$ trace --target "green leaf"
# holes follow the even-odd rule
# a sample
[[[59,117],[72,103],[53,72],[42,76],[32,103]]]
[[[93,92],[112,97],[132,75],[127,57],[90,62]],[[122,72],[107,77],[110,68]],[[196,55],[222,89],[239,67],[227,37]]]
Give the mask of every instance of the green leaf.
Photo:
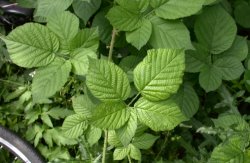
[[[186,51],[185,57],[185,61],[186,65],[185,71],[188,72],[194,73],[199,72],[201,71],[202,67],[211,62],[211,56],[207,50],[199,44],[194,44],[196,50],[190,50]]]
[[[244,71],[244,67],[241,62],[237,59],[232,57],[223,57],[225,58],[221,58],[215,61],[214,64],[220,70],[222,74],[222,79],[227,80],[232,80],[236,79],[241,76],[241,75]]]
[[[98,128],[93,127],[95,126],[90,126],[89,130],[87,130],[86,137],[87,140],[89,145],[92,146],[96,143],[97,143],[100,138],[101,138],[102,134],[102,130]]]
[[[157,136],[152,135],[147,133],[144,134],[138,137],[135,137],[132,142],[132,144],[136,147],[140,149],[149,149],[159,137]]]
[[[88,48],[95,52],[98,49],[99,43],[98,29],[96,28],[86,28],[88,29],[83,29],[79,31],[73,40],[71,40],[70,47],[71,51],[72,50],[79,48]]]
[[[131,110],[129,119],[125,124],[125,125],[117,130],[116,129],[116,133],[118,137],[124,146],[127,146],[130,142],[134,136],[137,128],[137,118],[136,114],[132,111]]]
[[[155,50],[149,50],[147,55],[141,63],[137,65],[137,66],[134,70],[134,83],[136,87],[141,93],[144,97],[150,100],[157,101],[166,99],[174,93],[176,93],[179,87],[182,82],[183,72],[185,68],[184,61],[185,58],[183,50],[161,49]]]
[[[37,5],[36,11],[34,15],[34,17],[46,17],[52,15],[53,15],[58,12],[66,10],[71,4],[72,4],[73,0],[64,0],[62,4],[62,0],[38,0]]]
[[[79,48],[75,50],[69,55],[71,55],[71,59],[70,60],[72,64],[73,72],[77,75],[86,75],[88,71],[89,65],[89,59],[87,58],[92,58],[97,59],[97,57],[96,53],[89,49],[83,48]]]
[[[41,117],[41,119],[43,122],[44,123],[50,127],[53,128],[53,124],[50,118],[47,114],[42,114]]]
[[[236,36],[236,37],[232,45],[229,49],[218,55],[215,55],[216,58],[220,58],[233,57],[241,61],[242,61],[247,58],[248,52],[248,47],[246,38],[240,36]]]
[[[142,158],[140,150],[135,146],[132,144],[129,145],[130,152],[129,153],[130,157],[136,160],[141,160],[141,156]]]
[[[69,45],[71,40],[75,37],[78,32],[79,25],[79,21],[77,17],[73,14],[68,11],[63,11],[65,12],[59,12],[48,16],[48,20],[47,27],[54,33],[58,36],[60,43],[60,49],[68,51],[69,49]]]
[[[250,17],[245,15],[250,15],[250,7],[249,3],[248,3],[245,1],[241,1],[240,4],[235,7],[234,14],[236,22],[240,25],[245,28],[250,28]]]
[[[159,7],[168,1],[170,0],[152,0],[154,1],[150,1],[150,5],[154,8],[158,8]]]
[[[124,145],[120,142],[119,138],[118,138],[116,133],[115,130],[109,130],[108,133],[108,144],[109,144],[115,147],[121,147]]]
[[[132,31],[140,27],[142,23],[142,21],[140,17],[140,14],[134,13],[123,8],[119,6],[114,6],[116,7],[111,8],[108,13],[107,16],[108,19],[113,26],[117,29],[123,31]]]
[[[39,24],[33,23],[26,23],[26,24],[16,28],[5,38],[3,39],[5,42],[12,61],[19,66],[28,68],[35,67],[43,66],[47,65],[54,60],[55,54],[58,51],[59,47],[59,42],[56,36],[51,32],[44,26]]]
[[[177,93],[178,94],[175,94],[173,98],[174,100],[179,106],[182,112],[188,119],[192,117],[198,111],[199,107],[199,99],[195,91],[191,85],[192,84],[186,83],[184,83],[180,88]]]
[[[119,101],[127,99],[130,93],[131,88],[130,87],[128,79],[125,73],[118,66],[111,62],[104,60],[98,60],[90,59],[89,62],[90,62],[89,71],[87,77],[87,85],[93,95],[102,101],[110,102],[111,101]]]
[[[135,30],[130,32],[126,32],[126,38],[127,42],[131,43],[134,46],[139,50],[147,43],[150,38],[152,31],[152,25],[150,21],[146,19],[143,19],[142,24],[139,28]]]
[[[156,15],[165,19],[176,19],[189,16],[194,14],[201,10],[205,0],[170,0],[163,4],[155,10]]]
[[[128,120],[130,116],[130,112],[128,110],[126,105],[122,103],[101,103],[96,107],[90,120],[91,124],[99,128],[104,129],[117,129],[124,125]]]
[[[93,109],[95,106],[95,104],[91,101],[87,95],[81,95],[79,96],[74,96],[72,99],[72,105],[75,112],[75,113],[84,115],[87,119],[87,117],[91,117]]]
[[[115,148],[113,155],[113,159],[116,160],[122,160],[127,156],[129,152],[129,148],[127,147],[117,147],[119,148]]]
[[[227,141],[222,143],[216,147],[215,148],[212,153],[209,163],[224,163],[228,162],[237,163],[243,163],[244,161],[244,154],[245,148],[247,145],[246,138],[241,137],[243,136],[236,135],[238,136],[234,136]]]
[[[213,91],[220,87],[221,83],[222,83],[222,72],[216,67],[212,65],[208,65],[204,67],[203,68],[199,76],[199,82],[201,87],[207,92]]]
[[[97,27],[98,29],[99,34],[100,38],[100,40],[106,44],[109,44],[111,39],[112,33],[112,29],[113,29],[110,23],[106,17],[104,16],[107,14],[108,10],[107,9],[103,9],[105,10],[102,10],[96,14],[94,18],[92,23],[92,27]]]
[[[180,123],[185,120],[185,117],[181,112],[177,104],[172,100],[168,100],[157,102],[152,102],[147,100],[143,98],[140,98],[135,104],[136,113],[139,120],[146,125],[152,129],[152,130],[157,131],[171,130],[174,128]]]
[[[149,42],[153,47],[154,48],[166,48],[181,49],[179,48],[191,49],[193,48],[191,42],[188,29],[187,28],[182,22],[178,20],[174,21],[165,20],[157,17],[155,16],[156,17],[152,17],[150,20],[152,24],[152,34],[150,39]]]
[[[86,25],[88,21],[91,16],[98,10],[100,6],[102,1],[100,0],[74,0],[73,4],[72,4],[74,11],[75,14],[83,20]]]
[[[147,8],[149,4],[149,0],[114,0],[120,5],[122,5],[120,6],[132,12],[141,12],[141,13],[145,11]]]
[[[57,120],[61,119],[73,114],[74,112],[71,110],[67,110],[69,109],[56,107],[51,109],[47,112],[46,112],[48,115]]]
[[[57,58],[49,65],[45,67],[42,67],[37,70],[33,80],[32,87],[32,92],[33,100],[36,101],[40,99],[44,99],[52,96],[53,95],[62,88],[67,81],[69,74],[71,70],[71,65],[69,61],[65,61],[64,59]]]
[[[218,6],[212,6],[214,7],[206,8],[204,11],[197,19],[195,23],[195,27],[194,28],[196,36],[199,42],[200,43],[207,47],[208,50],[213,54],[218,54],[230,48],[233,42],[236,35],[237,29],[236,25],[233,19],[232,18],[222,7]]]
[[[83,131],[87,129],[86,116],[81,114],[73,114],[75,115],[71,115],[67,117],[64,121],[62,126],[62,130],[64,131],[65,136],[69,137],[70,138],[76,138],[83,134]]]

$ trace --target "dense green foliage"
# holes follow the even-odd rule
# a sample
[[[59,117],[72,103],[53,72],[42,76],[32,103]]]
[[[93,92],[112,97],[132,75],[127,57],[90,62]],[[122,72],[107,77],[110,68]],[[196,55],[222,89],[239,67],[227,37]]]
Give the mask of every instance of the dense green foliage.
[[[15,0],[22,6],[35,8],[34,20],[11,30],[1,27],[0,70],[0,123],[14,130],[36,147],[49,162],[146,162],[201,163],[205,162],[216,163],[250,163],[250,150],[249,146],[250,136],[249,116],[250,90],[250,42],[248,38],[250,34],[250,0],[244,0]]]

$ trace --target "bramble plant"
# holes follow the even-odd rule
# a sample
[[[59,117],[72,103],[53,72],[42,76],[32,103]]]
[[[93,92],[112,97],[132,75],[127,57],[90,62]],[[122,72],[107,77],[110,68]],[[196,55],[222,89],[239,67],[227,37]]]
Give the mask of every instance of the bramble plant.
[[[250,89],[249,53],[250,41],[246,40],[249,35],[250,21],[246,15],[250,12],[250,0],[101,0],[16,0],[22,6],[35,8],[34,22],[28,22],[9,31],[1,27],[1,37],[0,72],[1,76],[0,83],[0,109],[1,123],[18,132],[37,147],[44,157],[50,162],[115,162],[121,160],[125,162],[198,162],[222,163],[229,162],[246,163],[250,161],[249,141],[250,137],[249,117],[247,108],[250,101],[249,93]]]

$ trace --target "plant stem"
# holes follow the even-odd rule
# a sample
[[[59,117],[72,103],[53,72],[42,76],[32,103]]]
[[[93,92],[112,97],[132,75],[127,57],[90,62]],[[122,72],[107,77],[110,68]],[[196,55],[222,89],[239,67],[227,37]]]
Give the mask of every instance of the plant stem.
[[[12,81],[8,80],[0,79],[1,82],[5,82],[11,84],[20,85],[18,86],[23,86],[23,84]]]
[[[108,60],[111,61],[112,61],[113,49],[114,49],[115,39],[117,31],[115,28],[113,28],[111,41],[110,44],[109,51]]]
[[[127,156],[128,158],[129,163],[132,163],[131,157],[129,155]]]
[[[165,136],[164,141],[162,146],[161,146],[160,150],[155,158],[155,161],[157,161],[157,160],[161,154],[163,150],[164,149],[167,142],[169,135],[169,131],[166,136],[165,134]]]
[[[106,130],[103,132],[105,133],[104,140],[103,150],[102,159],[102,163],[105,163],[106,156],[106,152],[108,139],[108,131]]]
[[[128,106],[130,106],[137,98],[140,94],[139,92],[129,103]]]

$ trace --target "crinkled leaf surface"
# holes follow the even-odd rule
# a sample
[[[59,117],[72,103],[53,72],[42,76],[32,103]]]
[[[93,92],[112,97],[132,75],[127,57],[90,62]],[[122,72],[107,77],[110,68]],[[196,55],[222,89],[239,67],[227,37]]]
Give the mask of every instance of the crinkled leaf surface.
[[[135,137],[132,142],[132,144],[136,147],[140,149],[149,149],[159,137],[157,136],[155,136],[151,134],[146,133],[138,137]]]
[[[166,48],[181,49],[179,48],[191,49],[193,48],[191,43],[190,38],[189,32],[187,28],[182,22],[178,20],[174,21],[165,20],[155,16],[150,19],[150,20],[152,24],[152,34],[150,39],[149,42],[152,46],[154,48]]]
[[[130,142],[135,134],[137,127],[137,117],[135,113],[131,110],[129,119],[125,124],[125,125],[117,130],[116,131],[117,136],[120,140],[124,146],[127,146]]]
[[[47,65],[51,62],[52,62],[55,56],[55,53],[58,51],[59,47],[59,42],[56,36],[51,32],[50,32],[48,28],[42,25],[34,23],[26,23],[26,24],[16,28],[5,38],[3,38],[7,46],[8,51],[13,62],[19,66],[29,68],[34,67],[38,67]]]
[[[232,17],[221,7],[219,5],[204,9],[203,13],[199,16],[198,17],[195,23],[195,27],[194,30],[197,38],[199,42],[200,43],[207,47],[208,50],[213,54],[218,54],[230,48],[233,42],[236,35],[237,29],[236,25]]]
[[[73,68],[73,72],[78,75],[86,75],[88,71],[89,65],[89,59],[88,59],[89,57],[95,59],[97,59],[97,57],[96,53],[89,49],[83,48],[79,48],[75,50],[69,55],[71,55],[71,59],[70,60],[72,64]]]
[[[125,73],[118,66],[111,62],[104,60],[100,60],[90,59],[89,62],[90,62],[89,71],[87,77],[87,85],[93,95],[102,101],[119,101],[127,99],[130,93],[131,88],[130,87],[128,79]]]
[[[74,10],[75,14],[83,20],[86,25],[88,21],[91,16],[98,10],[100,6],[102,1],[100,0],[74,0],[72,5]]]
[[[63,60],[65,59],[56,58],[52,63],[45,67],[42,67],[37,70],[33,80],[32,87],[32,92],[33,100],[45,99],[46,98],[50,97],[60,90],[67,81],[69,74],[71,70],[71,63],[68,61]]]
[[[143,98],[140,98],[135,104],[136,113],[139,120],[146,125],[152,129],[152,130],[157,131],[171,130],[177,126],[180,123],[185,120],[185,116],[181,113],[179,106],[172,100],[168,100],[157,102],[152,102],[147,100]]]
[[[120,6],[116,6],[112,8],[111,8],[108,13],[107,16],[108,19],[113,26],[117,29],[123,31],[132,31],[140,27],[142,22],[140,16],[140,14],[136,13],[134,13],[125,9]]]
[[[150,21],[146,19],[143,19],[142,24],[139,28],[135,30],[130,32],[126,32],[126,40],[138,49],[140,50],[142,47],[143,46],[147,43],[150,38],[152,31],[152,25]]]
[[[60,43],[60,49],[65,50],[69,50],[70,41],[75,37],[78,32],[79,25],[79,21],[77,17],[73,14],[68,11],[63,11],[65,12],[58,12],[52,15],[50,15],[48,16],[48,20],[47,27],[54,33],[58,36]]]
[[[135,146],[136,145],[130,144],[129,146],[130,152],[129,153],[130,157],[136,160],[141,160],[141,156],[142,158],[141,154],[142,156],[140,149]]]
[[[83,131],[87,129],[87,127],[86,116],[81,114],[74,114],[72,115],[67,117],[64,121],[62,126],[62,130],[64,131],[65,136],[69,137],[70,138],[76,138],[80,136],[81,134],[82,136]]]
[[[178,90],[179,87],[182,82],[183,72],[185,68],[184,61],[185,63],[184,54],[184,50],[160,49],[155,50],[149,50],[147,55],[141,63],[137,65],[137,66],[134,70],[134,82],[136,87],[142,94],[146,98],[150,100],[156,101],[163,100],[167,98]]]
[[[176,19],[192,15],[201,10],[205,0],[170,0],[163,4],[155,10],[157,16],[161,17],[165,19]]]
[[[115,0],[120,6],[132,12],[142,12],[146,10],[149,4],[149,1],[151,0]]]
[[[95,106],[95,105],[89,98],[85,93],[84,95],[74,96],[72,99],[72,105],[75,112],[75,113],[84,115],[86,117],[91,117],[93,109]]]
[[[119,147],[114,150],[113,156],[114,160],[123,160],[129,153],[129,148],[125,146],[126,147]]]
[[[99,40],[98,29],[96,28],[87,28],[79,31],[76,36],[72,39],[70,45],[70,49],[73,50],[79,48],[88,48],[95,52],[98,48],[99,44]]]
[[[91,124],[99,128],[104,129],[117,129],[124,125],[126,123],[130,116],[130,113],[125,104],[121,102],[117,102],[115,103],[102,103],[100,104],[96,107],[90,120]]]
[[[178,94],[175,94],[173,98],[174,100],[179,106],[182,112],[187,118],[191,118],[197,112],[199,108],[199,100],[198,96],[190,83],[184,83],[180,88],[177,93]]]

